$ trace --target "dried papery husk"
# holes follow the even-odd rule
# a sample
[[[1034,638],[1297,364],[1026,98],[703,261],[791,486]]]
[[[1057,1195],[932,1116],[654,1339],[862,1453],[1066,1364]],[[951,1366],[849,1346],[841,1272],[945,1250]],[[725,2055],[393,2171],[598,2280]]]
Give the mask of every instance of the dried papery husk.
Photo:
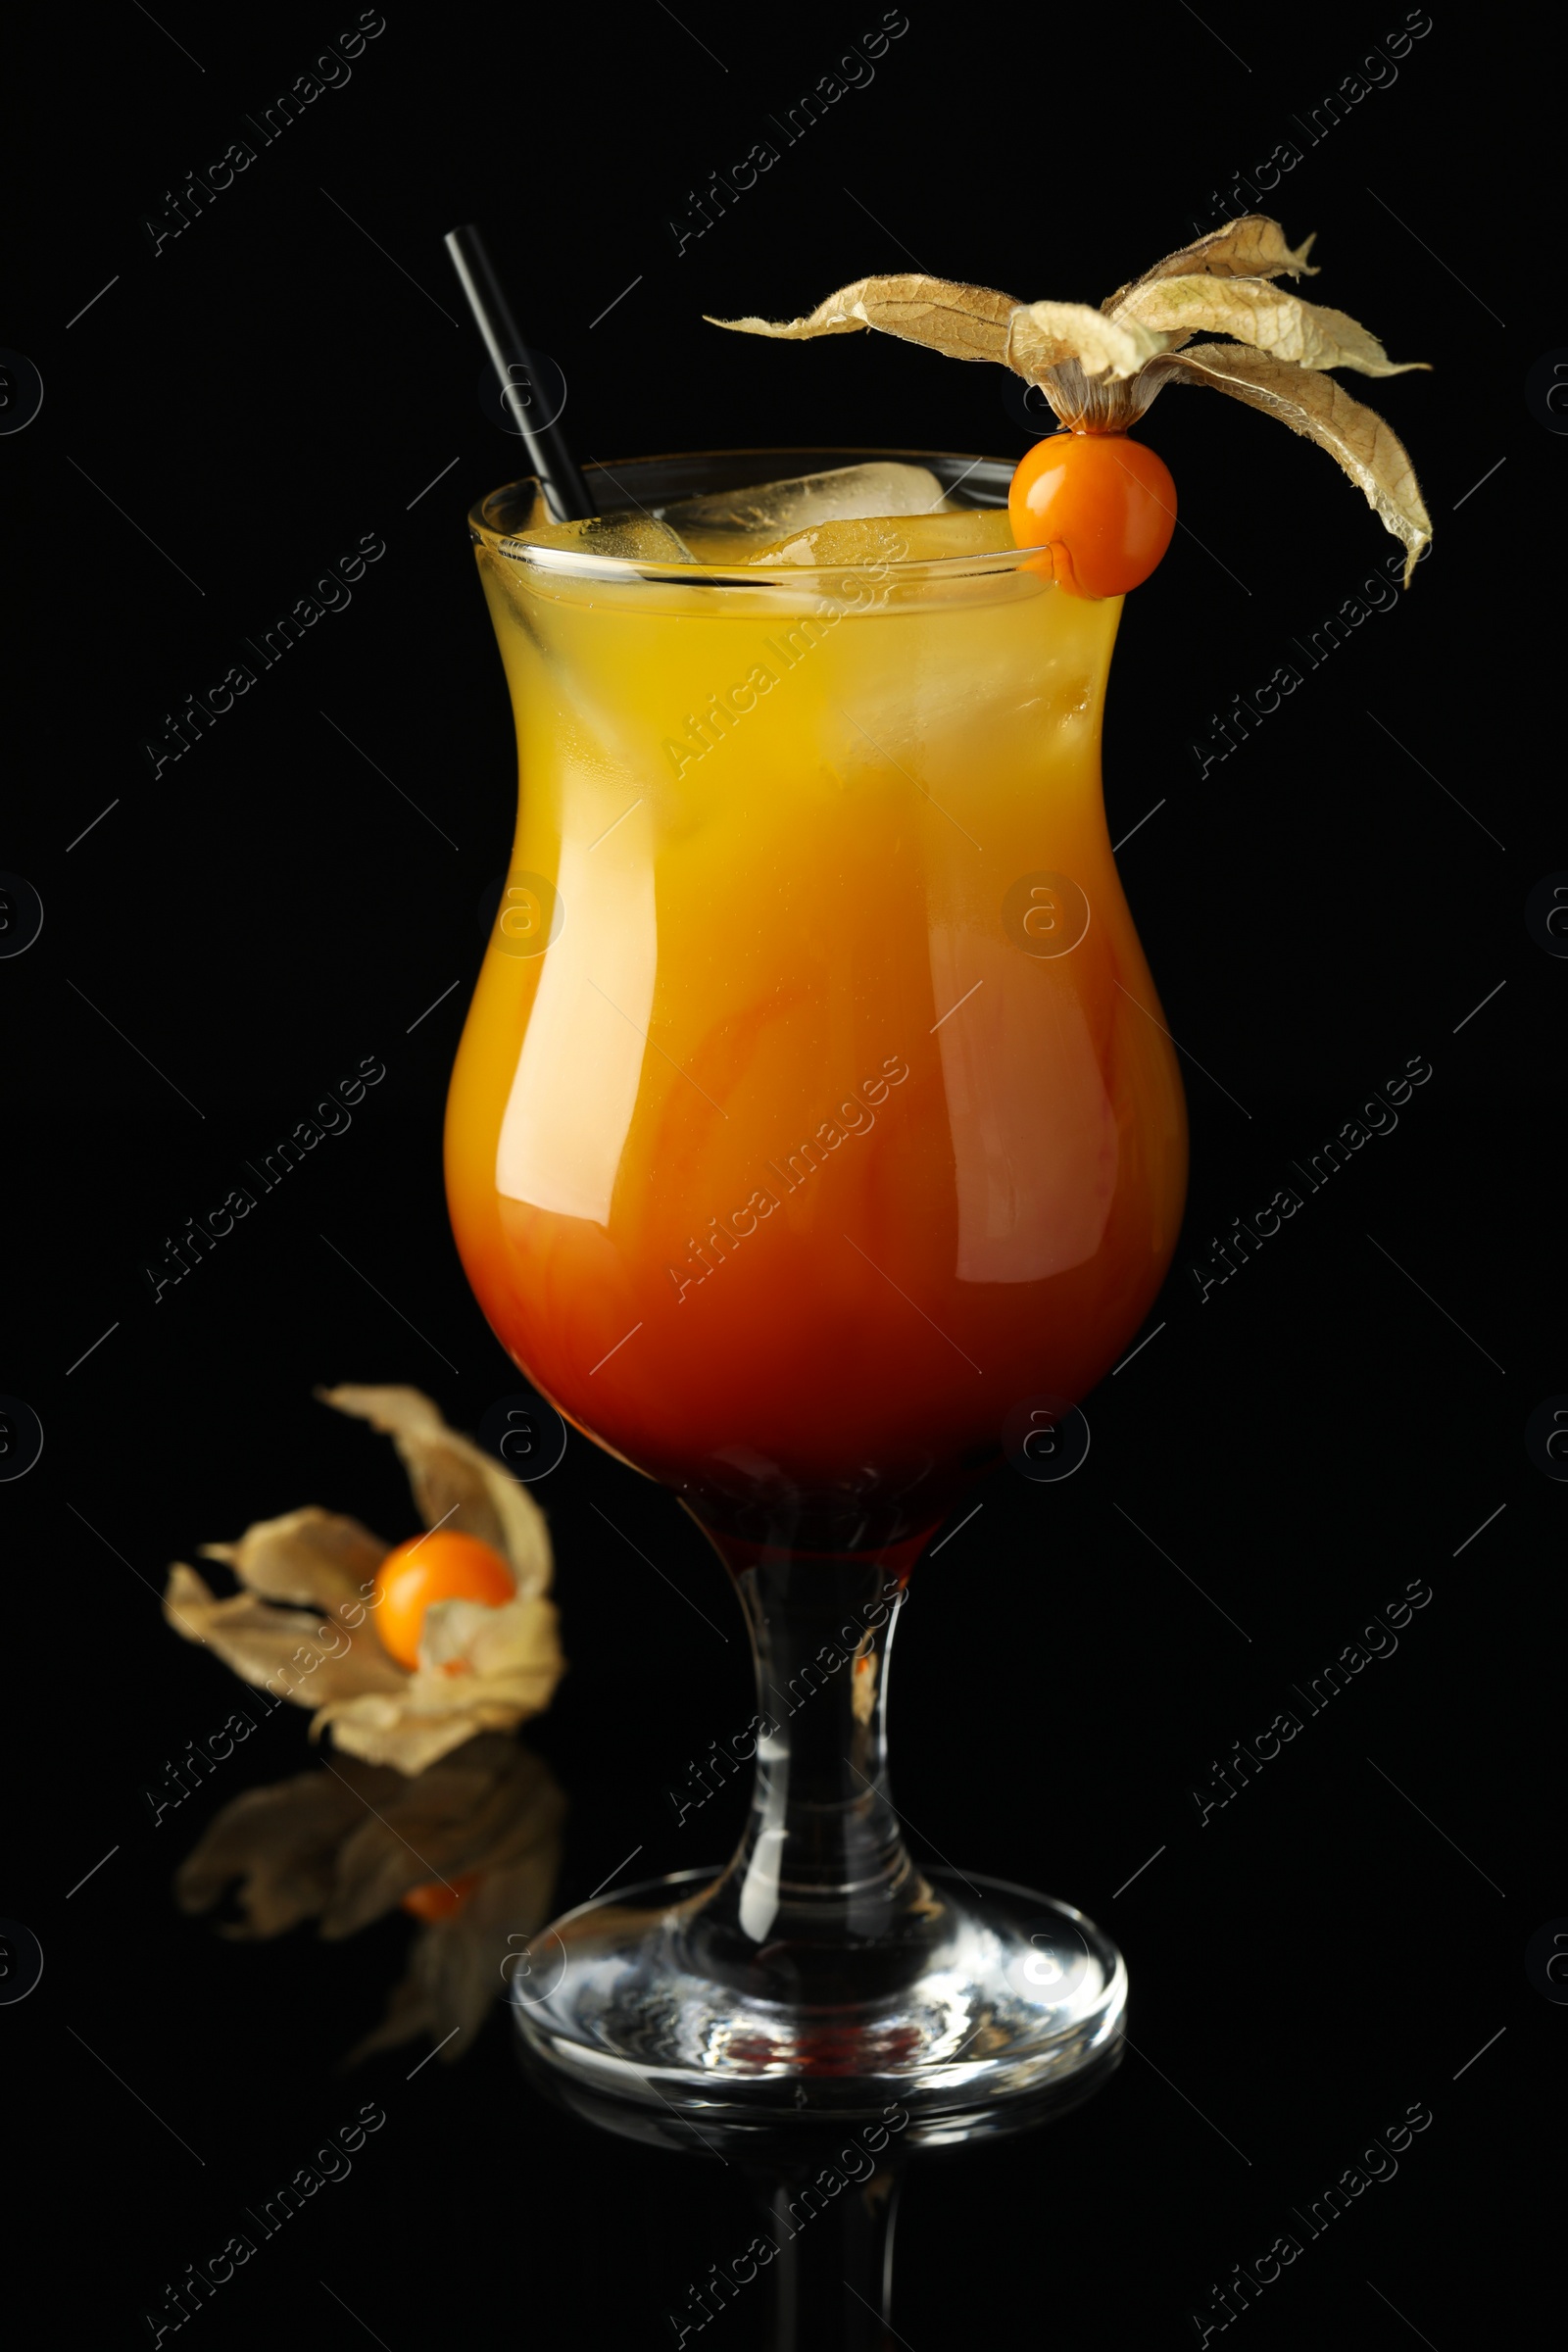
[[[326,1694],[311,1725],[313,1739],[329,1729],[336,1746],[369,1762],[393,1764],[410,1775],[419,1773],[478,1732],[507,1730],[547,1708],[564,1669],[554,1603],[536,1593],[493,1609],[467,1600],[437,1603],[427,1610],[417,1672],[402,1676],[396,1689],[344,1695]]]
[[[995,362],[1033,382],[1045,382],[1055,366],[1072,362],[1090,375],[1126,379],[1173,340],[1135,321],[1118,322],[1089,305],[1043,302],[1027,306],[993,290],[921,276],[859,279],[831,296],[807,317],[774,324],[758,318],[708,322],[776,339],[803,340],[871,328],[961,360]]]
[[[390,1546],[352,1518],[311,1506],[251,1526],[237,1542],[202,1545],[202,1556],[228,1565],[245,1590],[220,1598],[197,1572],[182,1562],[172,1567],[165,1596],[165,1620],[187,1641],[204,1642],[252,1688],[273,1687],[297,1704],[315,1707],[324,1700],[397,1690],[404,1676],[374,1638],[356,1640],[354,1630],[365,1622],[365,1597]]]
[[[1234,337],[1277,359],[1314,371],[1344,367],[1371,376],[1385,377],[1426,368],[1426,363],[1392,363],[1378,339],[1345,313],[1309,303],[1262,279],[1218,279],[1183,274],[1152,281],[1132,289],[1115,316],[1122,322],[1137,321],[1165,335],[1167,349],[1197,333],[1220,333]]]
[[[788,340],[805,340],[871,328],[963,361],[993,361],[1030,379],[1062,359],[1077,358],[1092,372],[1131,375],[1148,358],[1166,347],[1166,339],[1132,321],[1122,325],[1086,304],[1042,302],[1027,306],[993,290],[918,275],[860,279],[830,296],[807,317],[774,324],[758,318],[708,321],[738,331]]]
[[[1131,378],[1147,361],[1168,347],[1172,337],[1132,318],[1111,318],[1084,304],[1039,302],[1016,308],[1012,314],[1004,357],[1005,364],[1028,380],[1036,383],[1052,368],[1067,361],[1077,364],[1089,377]]]
[[[1408,454],[1390,428],[1321,372],[1336,367],[1384,377],[1426,367],[1426,363],[1392,363],[1378,339],[1347,314],[1305,302],[1270,282],[1276,277],[1317,273],[1306,258],[1313,238],[1293,249],[1278,221],[1250,214],[1169,255],[1100,306],[1046,302],[1022,304],[998,291],[918,275],[862,278],[840,290],[805,317],[776,324],[756,317],[713,323],[780,339],[801,340],[872,328],[962,360],[992,360],[1041,387],[1059,421],[1074,431],[1121,432],[1136,424],[1166,382],[1205,383],[1275,416],[1325,448],[1362,491],[1384,524],[1407,548],[1406,582],[1433,533]],[[1235,342],[1192,342],[1203,332],[1235,337]]]
[[[545,1517],[529,1492],[478,1446],[446,1426],[435,1404],[413,1388],[342,1386],[318,1392],[322,1401],[343,1413],[366,1420],[392,1440],[408,1474],[417,1507],[427,1529],[443,1525],[472,1536],[495,1548],[511,1566],[521,1596],[548,1591],[552,1575],[552,1558]]]
[[[440,1600],[426,1607],[418,1646],[419,1674],[454,1678],[472,1673],[487,1680],[540,1671],[541,1628],[555,1625],[554,1604],[534,1593],[499,1605],[462,1598]]]
[[[830,296],[808,316],[785,322],[772,322],[754,317],[729,321],[710,318],[707,321],[736,331],[781,339],[804,340],[872,328],[959,360],[1005,362],[1009,323],[1019,305],[1004,294],[917,274],[861,278]]]
[[[1220,278],[1241,277],[1270,278],[1280,275],[1319,274],[1306,258],[1316,236],[1310,234],[1298,248],[1292,249],[1281,225],[1266,215],[1246,215],[1171,253],[1139,277],[1121,286],[1101,307],[1108,315],[1114,315],[1125,299],[1138,288],[1166,277],[1199,273]]]
[[[301,1706],[318,1707],[324,1701],[351,1701],[370,1694],[398,1692],[410,1679],[368,1631],[350,1632],[344,1617],[328,1602],[308,1610],[280,1607],[248,1589],[226,1598],[215,1594],[197,1571],[181,1561],[171,1567],[164,1601],[165,1620],[184,1639],[209,1646],[243,1681]]]
[[[1146,394],[1144,370],[1129,378],[1089,375],[1076,360],[1067,360],[1046,370],[1036,379],[1059,424],[1073,431],[1102,433],[1126,431],[1139,420],[1153,394]]]
[[[507,1564],[516,1585],[513,1599],[495,1607],[462,1599],[436,1602],[425,1613],[417,1667],[412,1674],[380,1644],[373,1602],[374,1577],[391,1546],[352,1519],[312,1506],[252,1527],[236,1542],[203,1547],[232,1570],[244,1589],[221,1598],[184,1562],[172,1566],[165,1595],[165,1618],[184,1639],[207,1644],[244,1681],[313,1711],[312,1738],[330,1730],[335,1746],[367,1763],[414,1776],[480,1733],[508,1731],[548,1706],[564,1668],[555,1606],[548,1596],[554,1562],[544,1515],[525,1489],[468,1440],[448,1429],[435,1405],[413,1388],[350,1387],[332,1391],[324,1400],[393,1436],[426,1528],[455,1527],[489,1544]]]
[[[1432,540],[1432,527],[1408,454],[1392,428],[1369,408],[1353,399],[1334,379],[1249,349],[1225,345],[1203,345],[1165,355],[1153,362],[1139,379],[1139,389],[1147,389],[1146,407],[1165,381],[1206,384],[1273,416],[1328,451],[1359,488],[1386,527],[1407,549],[1403,580],[1408,587],[1416,563]]]
[[[267,1522],[256,1523],[235,1543],[203,1544],[200,1555],[226,1564],[246,1587],[270,1600],[335,1612],[355,1605],[391,1546],[353,1518],[309,1505]]]

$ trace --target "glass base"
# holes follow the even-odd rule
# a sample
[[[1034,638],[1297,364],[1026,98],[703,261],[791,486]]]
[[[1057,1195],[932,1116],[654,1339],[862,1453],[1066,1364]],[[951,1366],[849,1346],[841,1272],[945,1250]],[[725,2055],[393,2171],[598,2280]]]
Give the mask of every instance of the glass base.
[[[645,1883],[579,1907],[537,1934],[512,1980],[512,2000],[525,2063],[560,2099],[598,2124],[636,2138],[717,2152],[715,2139],[801,2128],[880,2127],[909,2145],[934,2145],[1033,2127],[1097,2089],[1120,2059],[1127,1989],[1126,1968],[1116,1947],[1077,1909],[1022,1887],[949,1871],[926,1871],[922,1931],[906,1981],[864,2001],[830,2003],[760,1998],[703,1962],[703,1913],[723,1875],[716,1867]]]

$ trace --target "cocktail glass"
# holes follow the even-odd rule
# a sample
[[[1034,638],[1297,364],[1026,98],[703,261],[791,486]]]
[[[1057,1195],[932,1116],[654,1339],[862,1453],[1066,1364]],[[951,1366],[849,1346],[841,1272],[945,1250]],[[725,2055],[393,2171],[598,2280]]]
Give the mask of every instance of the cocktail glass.
[[[1067,1466],[1071,1411],[1137,1332],[1168,1267],[1184,1202],[1187,1128],[1179,1073],[1110,853],[1099,774],[1102,704],[1120,602],[1073,598],[1018,550],[910,562],[911,524],[866,525],[865,554],[830,569],[676,567],[527,542],[535,485],[496,492],[469,519],[516,714],[521,795],[512,864],[452,1079],[446,1137],[450,1213],[468,1280],[508,1352],[576,1429],[679,1494],[735,1579],[759,1677],[751,1722],[714,1727],[716,1752],[755,1767],[751,1821],[729,1865],[595,1900],[536,1936],[512,1978],[525,2050],[575,2097],[712,2126],[901,2113],[927,2138],[1010,2127],[1094,2080],[1118,2055],[1127,1978],[1115,1946],[1068,1904],[912,1861],[889,1791],[885,1719],[891,1637],[913,1561],[975,1479],[1006,1454],[1028,1475]],[[778,451],[641,461],[589,471],[608,513],[907,453]],[[926,453],[917,460],[977,508],[1005,504],[1007,465]]]

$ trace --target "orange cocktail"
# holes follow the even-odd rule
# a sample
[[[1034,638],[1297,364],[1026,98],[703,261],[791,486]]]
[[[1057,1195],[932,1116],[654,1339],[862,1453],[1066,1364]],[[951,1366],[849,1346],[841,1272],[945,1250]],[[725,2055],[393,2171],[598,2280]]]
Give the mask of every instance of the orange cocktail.
[[[715,578],[507,541],[504,493],[476,517],[477,552],[516,712],[521,801],[509,880],[452,1079],[446,1145],[450,1211],[466,1270],[489,1320],[518,1364],[573,1423],[737,1534],[783,1527],[806,1548],[846,1549],[929,1531],[972,1473],[998,1458],[1008,1415],[1031,1396],[1082,1396],[1136,1333],[1169,1264],[1184,1200],[1187,1134],[1179,1075],[1106,837],[1100,769],[1102,702],[1121,603],[1069,597],[1011,549],[913,563],[921,526],[889,522],[853,565]]]

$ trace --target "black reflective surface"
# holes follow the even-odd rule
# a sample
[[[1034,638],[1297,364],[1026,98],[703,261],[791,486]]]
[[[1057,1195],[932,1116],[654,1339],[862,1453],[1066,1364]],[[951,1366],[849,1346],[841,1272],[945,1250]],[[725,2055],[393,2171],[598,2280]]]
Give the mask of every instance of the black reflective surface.
[[[167,1563],[310,1499],[410,1535],[406,1482],[383,1445],[312,1401],[318,1383],[409,1380],[469,1431],[520,1386],[471,1302],[447,1232],[438,1141],[447,1076],[514,816],[513,728],[464,522],[517,456],[474,395],[479,353],[443,275],[442,232],[479,219],[526,332],[562,366],[576,458],[730,444],[1024,449],[1016,385],[864,334],[803,349],[718,336],[702,316],[793,315],[865,270],[923,267],[1037,297],[1095,300],[1212,220],[1242,174],[1325,268],[1302,286],[1436,372],[1348,385],[1407,440],[1439,530],[1409,596],[1385,595],[1392,542],[1321,451],[1208,394],[1165,393],[1145,429],[1178,478],[1185,530],[1124,617],[1104,746],[1111,840],[1183,1063],[1194,1129],[1188,1224],[1144,1344],[1087,1400],[1089,1455],[1054,1485],[997,1471],[943,1530],[900,1627],[894,1792],[916,1862],[1023,1882],[1080,1902],[1125,1951],[1133,1985],[1125,2062],[1085,2106],[1019,2140],[918,2156],[899,2192],[893,2342],[1281,2345],[1533,2345],[1548,2273],[1564,2014],[1549,1956],[1568,1916],[1559,1839],[1563,1486],[1539,1410],[1562,1402],[1562,975],[1538,890],[1564,867],[1552,720],[1562,439],[1524,399],[1563,333],[1523,271],[1540,54],[1466,22],[1166,15],[1039,24],[935,5],[876,50],[879,13],[645,14],[598,23],[397,10],[350,56],[354,15],[40,17],[6,92],[17,236],[1,336],[42,379],[42,408],[0,440],[17,699],[2,866],[37,894],[43,927],[0,963],[7,1116],[0,1437],[5,1674],[0,1986],[14,2334],[93,2345],[631,2344],[772,2345],[783,2253],[738,2277],[768,2217],[746,2166],[634,2143],[551,2105],[520,2073],[500,2000],[436,2056],[427,2031],[354,2067],[424,1932],[396,1908],[350,1936],[229,1942],[175,1905],[174,1876],[227,1801],[334,1760],[284,1708],[220,1755],[237,1686],[159,1616]],[[744,1735],[755,1701],[724,1574],[675,1502],[574,1440],[546,1481],[569,1674],[526,1740],[567,1799],[556,1898],[723,1858],[742,1831],[744,1779],[693,1772]],[[369,1054],[388,1071],[352,1116],[168,1288],[169,1250]],[[838,2148],[841,2186],[798,2232],[803,2308],[846,2278],[876,2306],[874,2221]],[[849,2296],[796,2331],[815,2345],[863,2323]],[[319,612],[269,659],[270,633],[307,598]],[[1282,664],[1302,684],[1260,714]]]

